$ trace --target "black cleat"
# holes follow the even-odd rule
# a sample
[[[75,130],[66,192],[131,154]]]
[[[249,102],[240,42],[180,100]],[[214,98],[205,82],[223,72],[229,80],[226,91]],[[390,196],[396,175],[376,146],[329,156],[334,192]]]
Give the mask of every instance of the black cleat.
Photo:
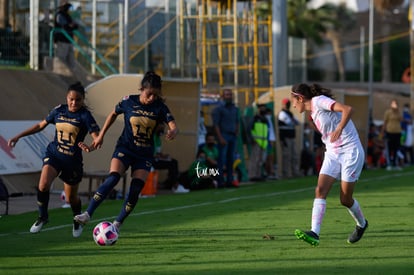
[[[364,228],[362,228],[358,226],[356,226],[355,230],[353,232],[348,238],[347,242],[351,244],[359,241],[362,237],[365,231],[368,227],[368,222],[366,219],[366,224]]]

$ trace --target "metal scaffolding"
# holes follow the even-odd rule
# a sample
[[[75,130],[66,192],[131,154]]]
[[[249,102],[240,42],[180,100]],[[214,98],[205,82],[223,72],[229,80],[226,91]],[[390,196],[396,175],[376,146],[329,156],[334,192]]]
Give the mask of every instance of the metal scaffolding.
[[[181,61],[182,75],[187,75],[191,72],[195,72],[202,82],[202,91],[209,93],[219,93],[224,88],[231,88],[244,98],[238,98],[240,104],[247,103],[258,98],[260,93],[270,91],[273,85],[272,68],[272,44],[271,11],[264,16],[257,13],[259,5],[267,2],[267,1],[207,0],[192,1],[188,0],[180,0],[181,14],[180,25],[181,41],[185,41],[181,46]]]

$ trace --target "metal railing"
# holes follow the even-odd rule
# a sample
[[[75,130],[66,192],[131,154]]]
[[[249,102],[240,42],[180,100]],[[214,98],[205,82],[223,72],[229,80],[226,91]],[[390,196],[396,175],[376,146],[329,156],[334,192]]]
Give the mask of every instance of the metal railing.
[[[76,30],[73,32],[77,40],[73,39],[68,33],[68,32],[61,28],[53,28],[50,33],[49,53],[49,57],[54,57],[54,43],[53,39],[56,32],[62,33],[88,62],[91,65],[105,78],[108,74],[108,73],[117,74],[118,72],[105,58],[97,49],[93,47],[89,41],[80,32]],[[92,60],[90,52],[94,52],[99,59],[102,64],[106,66],[104,68]]]

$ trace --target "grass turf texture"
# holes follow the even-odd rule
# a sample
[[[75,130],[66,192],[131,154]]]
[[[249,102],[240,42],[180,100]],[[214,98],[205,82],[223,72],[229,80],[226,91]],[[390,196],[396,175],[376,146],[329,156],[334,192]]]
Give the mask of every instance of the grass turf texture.
[[[71,209],[54,209],[50,211],[49,222],[39,234],[31,234],[27,232],[37,216],[36,212],[0,218],[0,274],[123,274],[127,273],[134,274],[410,274],[414,269],[413,211],[414,207],[414,168],[405,168],[402,172],[364,171],[355,191],[355,196],[360,203],[370,225],[363,238],[356,244],[346,244],[347,237],[353,231],[355,224],[345,208],[339,204],[339,185],[335,184],[328,198],[327,210],[320,237],[320,245],[315,247],[296,239],[294,232],[296,228],[309,229],[316,177],[276,181],[243,185],[237,189],[224,189],[158,196],[154,198],[141,198],[138,205],[122,227],[118,242],[113,247],[99,247],[93,242],[92,229],[101,220],[112,221],[119,211],[122,202],[106,200],[98,209],[79,239],[72,238]]]

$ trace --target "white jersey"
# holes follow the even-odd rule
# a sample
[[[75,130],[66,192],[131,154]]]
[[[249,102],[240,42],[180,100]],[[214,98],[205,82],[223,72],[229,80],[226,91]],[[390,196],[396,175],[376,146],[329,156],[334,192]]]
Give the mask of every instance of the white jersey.
[[[331,110],[336,101],[324,95],[320,95],[312,98],[311,116],[315,125],[319,131],[322,135],[322,140],[325,145],[328,152],[337,153],[343,152],[352,147],[361,146],[361,142],[357,131],[355,126],[351,119],[349,120],[342,132],[342,133],[338,140],[332,143],[330,140],[331,133],[336,129],[338,124],[340,123],[342,114],[339,112],[335,112]]]

